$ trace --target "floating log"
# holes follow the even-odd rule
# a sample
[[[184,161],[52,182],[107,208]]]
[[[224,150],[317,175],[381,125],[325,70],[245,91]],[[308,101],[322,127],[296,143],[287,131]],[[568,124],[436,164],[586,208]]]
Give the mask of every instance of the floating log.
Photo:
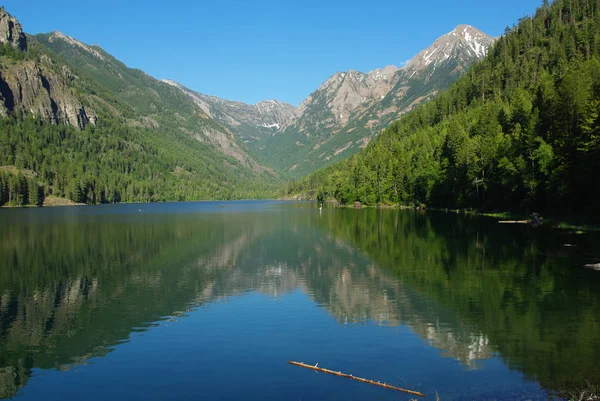
[[[585,264],[584,267],[588,269],[599,271],[600,271],[600,263],[596,263],[594,264]]]
[[[532,222],[529,220],[502,220],[498,222],[500,223],[507,224],[528,224]]]
[[[346,374],[338,371],[338,372],[318,367],[318,363],[315,365],[310,365],[300,362],[288,361],[289,364],[313,370],[329,374],[354,380],[365,383],[382,387],[394,390],[399,391],[418,396],[425,397],[425,394],[415,391],[405,389],[397,387],[384,383],[354,376],[351,374]]]

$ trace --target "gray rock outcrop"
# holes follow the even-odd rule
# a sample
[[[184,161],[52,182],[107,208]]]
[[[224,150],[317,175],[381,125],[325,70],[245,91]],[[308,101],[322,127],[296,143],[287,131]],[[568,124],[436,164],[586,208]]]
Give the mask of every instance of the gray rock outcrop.
[[[6,12],[4,8],[0,6],[0,44],[8,44],[22,51],[27,51],[27,40],[20,23],[16,19]]]
[[[69,84],[75,77],[68,67],[58,68],[50,58],[46,56],[41,63],[27,58],[14,60],[8,63],[0,63],[0,116],[4,117],[14,113],[22,115],[31,114],[47,122],[58,124],[68,124],[83,129],[89,124],[95,124],[97,118],[93,112],[86,109],[76,97]],[[27,40],[19,22],[2,8],[0,8],[0,44],[9,44],[25,53],[27,49]]]
[[[13,65],[1,66],[0,71],[0,115],[6,116],[12,113],[31,114],[38,117],[44,121],[59,124],[68,124],[83,129],[89,124],[95,124],[97,119],[93,112],[88,111],[77,99],[63,77],[52,72],[32,60],[26,60]]]

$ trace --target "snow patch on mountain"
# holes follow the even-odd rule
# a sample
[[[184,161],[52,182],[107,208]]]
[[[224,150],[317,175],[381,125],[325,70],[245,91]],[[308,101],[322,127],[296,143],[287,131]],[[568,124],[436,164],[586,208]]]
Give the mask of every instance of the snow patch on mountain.
[[[459,25],[455,29],[439,38],[428,48],[422,51],[418,54],[405,65],[402,69],[413,71],[419,71],[431,65],[435,68],[452,58],[462,64],[469,64],[476,59],[484,57],[495,40],[486,34],[471,26],[467,25]]]

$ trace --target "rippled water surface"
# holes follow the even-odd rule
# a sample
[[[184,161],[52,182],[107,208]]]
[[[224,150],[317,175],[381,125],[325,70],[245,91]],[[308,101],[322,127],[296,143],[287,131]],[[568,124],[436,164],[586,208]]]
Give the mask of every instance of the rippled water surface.
[[[599,236],[497,224],[494,220],[449,214],[391,210],[316,209],[313,204],[276,202],[192,203],[0,210],[0,397],[21,400],[177,400],[200,399],[239,400],[409,400],[408,395],[288,365],[287,360],[296,360],[421,391],[430,399],[453,400],[493,400],[546,399],[549,393],[583,386],[586,380],[600,384],[600,272],[582,268],[585,263],[599,263]]]

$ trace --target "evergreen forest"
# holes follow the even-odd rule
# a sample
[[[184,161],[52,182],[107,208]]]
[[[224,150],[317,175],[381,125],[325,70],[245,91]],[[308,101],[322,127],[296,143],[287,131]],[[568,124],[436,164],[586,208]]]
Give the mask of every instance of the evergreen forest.
[[[488,211],[541,212],[563,216],[600,217],[600,188],[594,181],[600,173],[600,0],[557,0],[551,3],[546,0],[533,16],[525,17],[501,36],[483,60],[474,64],[451,88],[394,122],[358,154],[288,184],[278,192],[282,196],[309,194],[320,200],[335,199],[343,205],[358,202],[367,205],[420,205]],[[45,123],[34,117],[15,114],[0,118],[0,206],[41,205],[48,196],[64,197],[78,203],[144,202],[274,197],[281,180],[269,168],[260,171],[240,163],[188,133],[210,123],[200,119],[176,90],[113,61],[107,66],[128,80],[128,90],[113,89],[119,84],[109,80],[96,60],[79,58],[70,65],[80,78],[70,84],[86,105],[93,102],[99,122],[82,130],[65,125]],[[59,55],[43,45],[50,39],[39,35],[24,53],[7,46],[0,47],[0,64],[7,65],[29,60],[43,61],[49,57],[64,62]],[[132,119],[143,119],[152,112],[162,128],[129,124]],[[160,95],[162,110],[147,98]]]
[[[285,194],[312,193],[320,200],[334,198],[341,203],[424,205],[448,208],[465,208],[494,211],[542,211],[558,215],[600,216],[600,189],[595,180],[600,174],[600,2],[596,0],[557,0],[550,5],[546,0],[533,16],[524,18],[500,37],[485,59],[477,63],[449,89],[394,123],[357,155],[289,184]]]
[[[189,134],[200,131],[219,134],[220,127],[210,120],[198,115],[186,97],[177,90],[155,80],[137,70],[129,69],[113,60],[114,65],[105,63],[105,68],[112,68],[114,77],[125,77],[138,86],[131,84],[120,92],[115,89],[120,83],[107,80],[108,72],[98,77],[90,74],[73,54],[67,54],[70,62],[30,36],[28,49],[24,52],[7,45],[0,46],[0,85],[6,84],[2,73],[25,63],[35,63],[36,69],[51,77],[63,77],[68,70],[70,90],[98,115],[97,124],[88,124],[83,130],[66,124],[53,124],[27,113],[15,111],[0,119],[0,206],[42,205],[47,197],[65,198],[75,203],[94,204],[106,203],[241,199],[271,197],[279,183],[277,176],[270,171],[253,168],[217,150],[201,136]],[[100,73],[102,64],[98,63],[87,69]],[[138,121],[156,121],[146,127]],[[5,104],[14,102],[11,98],[3,99]]]

